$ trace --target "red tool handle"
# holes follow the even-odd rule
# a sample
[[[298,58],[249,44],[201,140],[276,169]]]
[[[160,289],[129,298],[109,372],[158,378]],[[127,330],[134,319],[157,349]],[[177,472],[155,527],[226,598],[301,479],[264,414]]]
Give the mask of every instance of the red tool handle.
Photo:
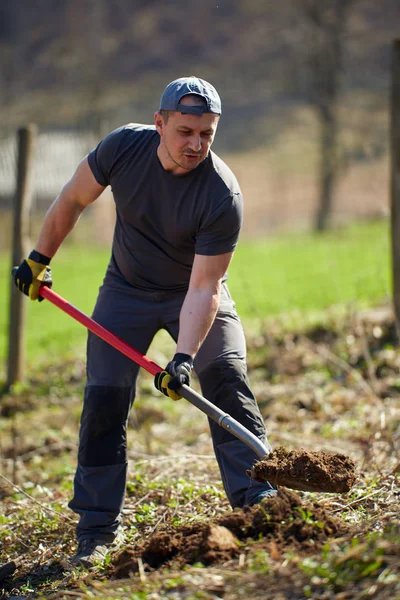
[[[158,365],[140,353],[75,307],[63,298],[46,286],[42,286],[39,291],[41,297],[45,298],[76,320],[82,324],[89,330],[105,341],[152,374],[155,375],[163,370]],[[255,452],[256,456],[260,458],[264,457],[269,451],[263,442],[251,432],[227,413],[225,413],[220,409],[187,385],[183,384],[177,391],[180,394],[193,405],[197,407],[211,419],[238,439],[242,441]]]
[[[161,367],[136,350],[81,311],[48,287],[43,285],[39,289],[40,296],[46,299],[71,316],[83,325],[89,330],[118,350],[139,365],[152,374],[153,376],[162,371]]]
[[[63,298],[46,286],[41,286],[39,290],[40,296],[48,300],[76,320],[85,326],[89,330],[105,341],[142,367],[153,375],[162,371],[161,367],[133,348],[75,307]],[[261,458],[268,454],[269,450],[262,441],[246,428],[227,413],[225,413],[220,409],[187,385],[185,384],[177,390],[179,394],[204,413],[211,419],[238,439],[242,441],[250,448],[254,451],[257,457]],[[12,272],[13,277],[14,277],[18,267],[13,267]]]

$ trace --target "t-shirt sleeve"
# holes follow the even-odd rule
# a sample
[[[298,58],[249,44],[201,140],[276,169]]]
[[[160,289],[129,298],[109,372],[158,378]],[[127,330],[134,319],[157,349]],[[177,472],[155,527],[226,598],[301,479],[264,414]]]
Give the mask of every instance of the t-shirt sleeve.
[[[243,217],[243,199],[241,193],[233,193],[224,200],[220,206],[205,219],[196,238],[195,253],[201,255],[208,255],[213,256],[234,251],[237,244],[242,223]]]
[[[105,186],[109,185],[112,168],[118,155],[118,149],[120,146],[122,137],[124,133],[124,128],[118,128],[107,136],[98,144],[96,148],[89,153],[88,158],[89,165],[96,180],[100,185]]]

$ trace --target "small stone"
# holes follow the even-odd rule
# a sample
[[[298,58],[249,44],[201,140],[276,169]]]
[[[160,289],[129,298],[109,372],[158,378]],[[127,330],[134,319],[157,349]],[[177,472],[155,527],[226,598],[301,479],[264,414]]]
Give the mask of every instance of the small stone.
[[[205,532],[204,542],[204,546],[203,546],[205,550],[220,551],[229,551],[238,549],[238,541],[234,534],[230,530],[225,527],[217,525],[209,525]]]

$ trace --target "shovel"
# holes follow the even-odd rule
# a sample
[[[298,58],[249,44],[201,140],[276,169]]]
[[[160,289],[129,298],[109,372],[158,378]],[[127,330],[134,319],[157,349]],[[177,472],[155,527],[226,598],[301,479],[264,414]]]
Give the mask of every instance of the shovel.
[[[42,285],[39,291],[40,296],[46,299],[69,315],[103,340],[125,355],[154,376],[163,370],[161,367],[95,321],[52,290],[49,287]],[[187,385],[183,385],[177,392],[193,405],[199,409],[220,426],[242,441],[255,452],[258,458],[262,458],[266,456],[269,451],[265,445],[251,432],[228,414],[222,411]]]
[[[289,452],[281,447],[271,453],[262,441],[235,419],[217,407],[190,387],[184,384],[178,391],[180,395],[218,424],[252,449],[259,459],[248,473],[254,479],[258,481],[267,481],[294,489],[306,491],[331,492],[343,493],[349,491],[355,480],[355,463],[348,457],[341,454],[330,455],[324,452],[313,452],[301,450]],[[39,291],[40,296],[46,299],[83,325],[90,331],[118,350],[154,376],[163,370],[160,366],[122,340],[81,311],[44,284]],[[11,272],[15,273],[16,267]]]

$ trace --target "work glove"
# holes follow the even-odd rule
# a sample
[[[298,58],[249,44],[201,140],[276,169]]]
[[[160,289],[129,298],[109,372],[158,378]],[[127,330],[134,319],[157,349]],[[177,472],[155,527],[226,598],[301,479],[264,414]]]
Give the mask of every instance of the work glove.
[[[168,363],[164,370],[155,375],[155,387],[165,395],[174,400],[178,400],[183,397],[176,392],[185,384],[190,386],[191,371],[193,367],[193,359],[190,355],[182,353],[176,353],[172,361]]]
[[[42,301],[43,299],[39,294],[39,290],[42,285],[45,285],[51,288],[53,281],[52,282],[51,268],[48,266],[51,259],[41,254],[34,249],[30,254],[28,258],[24,260],[14,273],[14,269],[13,271],[15,284],[19,289],[22,292],[32,300],[37,300]]]

